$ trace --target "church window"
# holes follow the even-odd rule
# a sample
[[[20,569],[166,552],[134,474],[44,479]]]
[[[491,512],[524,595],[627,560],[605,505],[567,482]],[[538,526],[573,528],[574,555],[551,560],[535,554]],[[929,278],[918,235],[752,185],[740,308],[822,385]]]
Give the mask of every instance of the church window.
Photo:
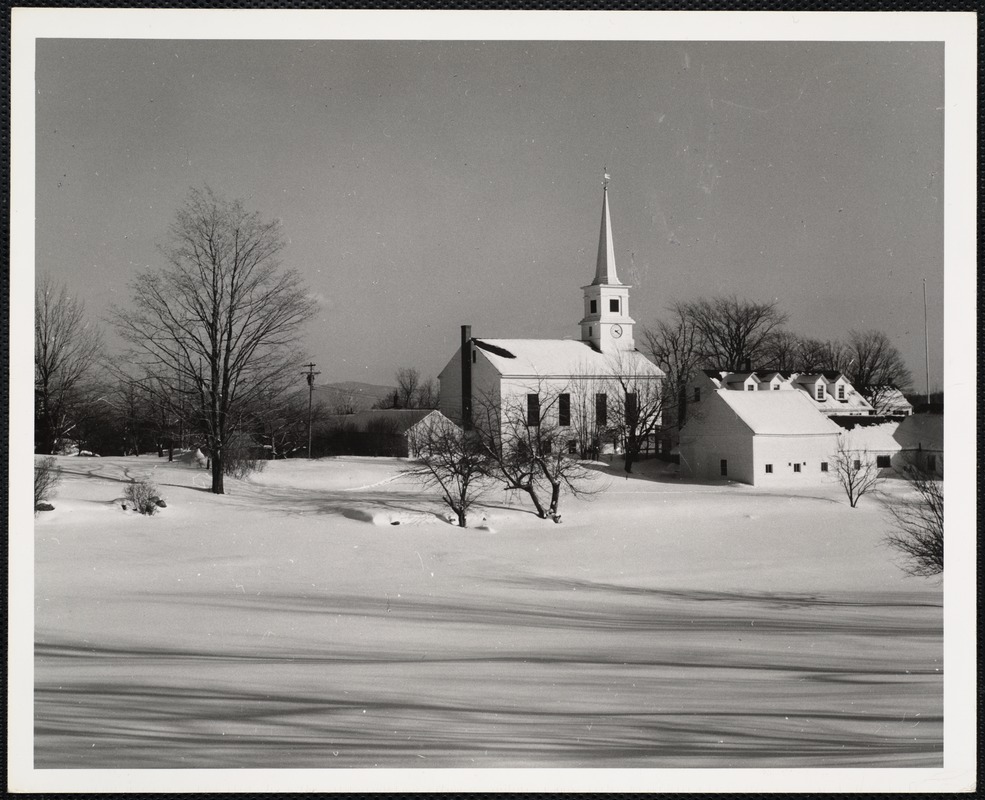
[[[477,363],[477,353],[474,349],[472,352],[472,363]]]
[[[603,426],[607,425],[607,396],[603,393],[596,394],[596,426]]]
[[[570,394],[566,393],[563,393],[558,395],[558,422],[559,426],[570,426]]]
[[[527,426],[538,426],[540,423],[540,402],[538,394],[527,394]]]
[[[793,466],[793,470],[796,474],[801,472],[801,463],[794,463]]]
[[[609,308],[610,312],[614,312],[619,313],[619,298],[611,298],[609,302]]]
[[[597,301],[593,299],[594,300],[590,300],[590,313],[593,314],[597,313]]]
[[[589,326],[588,330],[589,336],[590,338],[593,334],[593,330],[592,326]]]
[[[634,392],[626,392],[625,403],[625,409],[626,423],[631,427],[635,426],[637,422],[638,412],[638,395]]]

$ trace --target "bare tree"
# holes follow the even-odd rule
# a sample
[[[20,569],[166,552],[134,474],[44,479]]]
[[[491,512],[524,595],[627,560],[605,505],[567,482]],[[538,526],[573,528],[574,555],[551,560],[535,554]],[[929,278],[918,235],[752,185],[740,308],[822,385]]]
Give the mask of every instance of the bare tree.
[[[835,478],[843,488],[848,498],[851,507],[855,508],[860,498],[876,489],[881,481],[880,470],[875,461],[867,451],[854,449],[840,436],[838,448],[833,460]]]
[[[436,382],[433,377],[428,377],[420,382],[416,394],[415,407],[421,409],[433,409],[438,407],[438,390]]]
[[[667,423],[681,427],[686,421],[687,386],[693,379],[701,363],[700,335],[684,304],[677,302],[671,308],[672,317],[668,323],[660,319],[653,328],[644,328],[642,333],[643,349],[659,367],[665,370],[664,392],[669,401],[666,405]]]
[[[428,489],[438,488],[442,500],[456,516],[459,527],[466,528],[468,511],[476,502],[486,487],[485,479],[488,474],[488,452],[478,438],[452,425],[425,420],[414,435],[411,447],[418,464],[407,471],[414,476]]]
[[[624,446],[624,470],[630,474],[634,464],[651,444],[655,445],[657,435],[664,427],[664,420],[667,408],[673,404],[672,397],[668,396],[663,381],[651,375],[639,374],[627,359],[615,356],[611,363],[612,376],[607,382],[611,388],[607,389],[607,396],[612,398],[611,419],[607,420],[611,429],[617,430]]]
[[[134,309],[115,311],[117,331],[134,347],[133,358],[169,395],[194,412],[189,422],[205,439],[211,455],[212,492],[223,494],[225,449],[245,426],[258,399],[280,395],[293,385],[299,357],[293,348],[301,326],[315,309],[296,270],[280,270],[279,255],[283,245],[277,221],[263,221],[258,213],[247,211],[240,201],[229,201],[208,188],[192,191],[171,225],[169,242],[162,250],[168,266],[139,275],[132,286]]]
[[[880,391],[885,391],[891,388],[905,391],[911,386],[912,378],[899,351],[882,331],[870,330],[861,332],[852,330],[849,335],[847,350],[850,361],[846,371],[849,380],[856,390],[872,402]]]
[[[93,402],[92,379],[102,345],[101,333],[94,325],[86,320],[82,301],[69,293],[65,285],[56,283],[47,275],[43,275],[37,285],[35,295],[35,376],[36,414],[35,448],[39,453],[50,454],[55,452],[59,440],[68,436],[83,408]]]
[[[507,488],[523,491],[530,499],[539,517],[560,522],[560,503],[563,495],[590,496],[596,492],[596,475],[580,461],[578,433],[570,413],[571,405],[586,395],[584,381],[573,387],[553,387],[540,380],[526,395],[509,395],[499,403],[486,399],[474,405],[475,432],[489,456],[490,474],[501,480]]]
[[[763,345],[763,356],[756,366],[767,369],[779,371],[793,371],[797,369],[802,341],[801,337],[785,329],[775,329],[765,339]]]
[[[397,394],[398,404],[394,407],[405,408],[414,408],[416,403],[418,387],[420,383],[420,375],[416,368],[406,368],[399,368],[396,375],[397,383]]]
[[[943,483],[911,464],[903,467],[902,474],[913,490],[906,498],[887,503],[888,509],[896,524],[896,530],[886,536],[885,542],[904,556],[904,570],[909,574],[917,576],[929,576],[942,573],[944,562],[944,502]]]
[[[701,299],[683,304],[682,309],[692,321],[700,336],[700,345],[704,361],[709,368],[737,371],[743,369],[746,361],[754,364],[765,357],[767,344],[770,334],[786,322],[789,316],[780,310],[776,301],[758,303],[733,296]]]

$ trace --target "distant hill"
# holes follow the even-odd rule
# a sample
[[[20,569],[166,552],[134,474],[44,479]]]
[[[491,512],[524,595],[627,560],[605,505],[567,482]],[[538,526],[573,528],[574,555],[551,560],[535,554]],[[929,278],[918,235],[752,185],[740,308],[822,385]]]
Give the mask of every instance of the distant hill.
[[[361,411],[370,409],[380,400],[392,394],[395,387],[370,384],[360,382],[349,381],[329,384],[315,385],[313,391],[313,399],[316,404],[321,403],[329,413],[335,413],[346,403],[351,404],[353,411]]]

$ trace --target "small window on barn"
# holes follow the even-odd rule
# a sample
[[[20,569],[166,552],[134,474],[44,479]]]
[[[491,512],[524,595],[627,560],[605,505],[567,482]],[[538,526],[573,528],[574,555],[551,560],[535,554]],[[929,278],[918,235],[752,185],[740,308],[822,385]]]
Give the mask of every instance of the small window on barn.
[[[765,467],[765,471],[768,475],[773,473],[773,464],[766,464]]]
[[[597,301],[593,299],[594,300],[590,300],[590,313],[593,314],[597,313]]]
[[[570,394],[566,393],[563,393],[558,395],[558,424],[563,427],[570,426]]]
[[[857,471],[861,469],[861,461],[856,459],[853,463],[853,468],[856,472]]]
[[[779,390],[780,388],[780,384],[778,383],[776,383],[772,385],[772,389],[775,390]]]
[[[618,313],[620,309],[619,308],[619,298],[611,298],[609,302],[609,308],[610,312]]]
[[[821,472],[828,472],[828,462],[821,462]]]
[[[596,426],[603,427],[607,425],[607,397],[605,393],[596,394],[596,400],[595,404],[596,408]]]
[[[573,455],[578,453],[578,441],[574,439],[568,441],[568,453]]]
[[[701,394],[700,387],[695,387],[693,394],[693,402],[700,402]]]
[[[720,459],[720,472],[723,477],[728,475],[727,463],[727,459]]]
[[[891,459],[889,455],[877,455],[876,459],[876,463],[877,467],[882,468],[886,468],[890,467],[891,463]]]
[[[927,454],[926,459],[927,471],[932,473],[937,471],[936,455],[931,455]]]
[[[793,470],[796,474],[801,472],[801,463],[794,463],[793,466]]]
[[[755,386],[751,383],[746,385],[746,390],[749,391],[753,391],[755,390]]]
[[[540,403],[538,394],[527,394],[527,426],[538,426],[540,423]]]

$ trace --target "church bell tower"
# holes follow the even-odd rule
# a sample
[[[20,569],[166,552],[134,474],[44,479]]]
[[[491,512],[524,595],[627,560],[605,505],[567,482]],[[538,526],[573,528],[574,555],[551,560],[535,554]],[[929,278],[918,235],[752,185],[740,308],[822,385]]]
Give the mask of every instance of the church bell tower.
[[[628,303],[630,286],[622,284],[617,276],[607,190],[609,175],[604,175],[602,217],[595,277],[591,284],[582,287],[584,296],[584,316],[580,323],[582,340],[604,354],[635,350],[633,331],[634,320],[629,316]]]

